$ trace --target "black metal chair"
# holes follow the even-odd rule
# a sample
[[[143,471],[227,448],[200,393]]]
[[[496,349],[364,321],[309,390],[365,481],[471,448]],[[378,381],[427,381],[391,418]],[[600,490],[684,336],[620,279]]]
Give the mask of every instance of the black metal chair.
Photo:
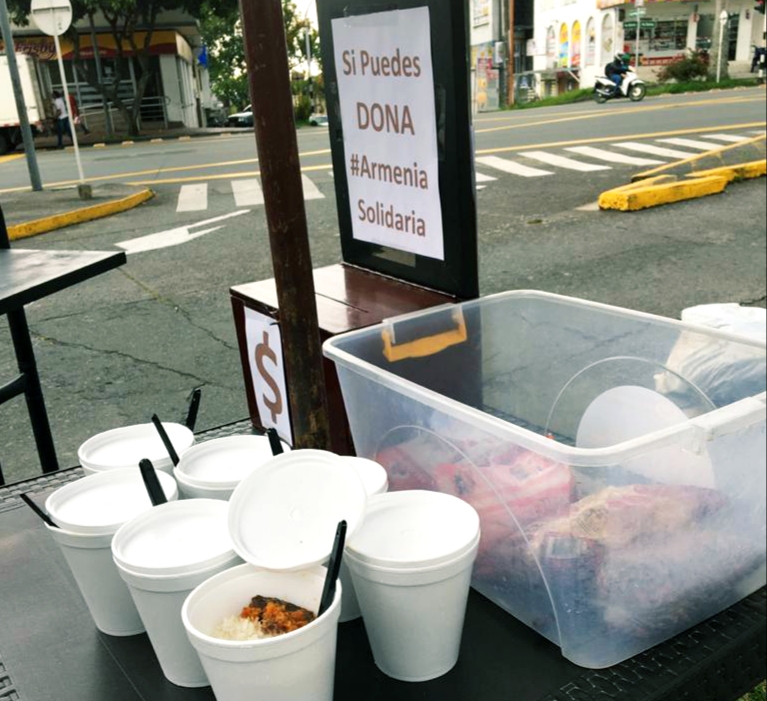
[[[36,365],[33,347],[25,314],[23,308],[8,310],[6,314],[20,374],[15,378],[0,387],[0,406],[12,399],[23,394],[25,398],[40,461],[44,473],[55,472],[59,467]],[[0,207],[0,249],[11,249],[10,242],[1,204]],[[5,484],[0,462],[0,485]]]

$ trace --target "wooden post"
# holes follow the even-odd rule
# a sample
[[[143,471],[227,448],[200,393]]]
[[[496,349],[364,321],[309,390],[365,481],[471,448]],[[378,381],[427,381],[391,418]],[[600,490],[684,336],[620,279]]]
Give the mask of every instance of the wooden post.
[[[295,126],[282,7],[280,0],[241,0],[240,7],[257,148],[279,310],[279,318],[295,448],[330,449],[330,436],[312,267]]]

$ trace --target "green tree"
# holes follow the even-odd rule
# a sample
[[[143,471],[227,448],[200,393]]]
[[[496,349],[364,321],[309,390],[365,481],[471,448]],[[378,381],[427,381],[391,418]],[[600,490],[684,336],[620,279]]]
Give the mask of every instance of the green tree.
[[[221,4],[227,0],[205,0],[201,9],[201,31],[208,50],[210,76],[213,92],[229,107],[243,108],[250,100],[246,62],[242,36],[242,27],[238,7],[228,7]],[[312,59],[321,64],[318,33],[307,20],[299,15],[295,3],[290,0],[282,0],[282,6],[288,54],[289,69],[292,74],[307,58],[307,48]],[[306,41],[307,30],[309,34],[309,47]]]
[[[73,19],[72,24],[66,35],[72,42],[74,49],[74,65],[79,77],[115,106],[123,115],[130,134],[139,134],[138,119],[142,100],[153,74],[150,59],[150,48],[158,17],[165,11],[180,10],[199,17],[201,0],[72,0]],[[115,72],[110,82],[99,82],[94,62],[84,60],[81,50],[80,35],[76,29],[77,24],[98,14],[103,15],[114,39],[116,48]],[[133,103],[127,103],[121,99],[118,93],[120,82],[130,75],[129,63],[132,55],[138,64],[136,91]],[[9,0],[9,9],[16,24],[25,27],[29,22],[31,0]],[[236,0],[215,0],[224,9],[228,4],[236,5]]]

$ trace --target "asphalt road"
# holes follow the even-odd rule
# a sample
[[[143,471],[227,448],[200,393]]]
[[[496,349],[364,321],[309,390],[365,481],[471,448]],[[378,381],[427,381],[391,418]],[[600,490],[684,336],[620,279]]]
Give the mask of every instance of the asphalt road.
[[[60,462],[64,466],[75,465],[77,446],[92,434],[117,426],[147,421],[155,411],[163,419],[178,420],[193,386],[204,386],[198,428],[218,425],[247,416],[243,376],[236,344],[229,295],[230,286],[271,277],[271,263],[263,205],[237,205],[232,182],[258,177],[253,134],[82,151],[84,170],[92,181],[149,183],[158,197],[130,212],[23,241],[25,248],[114,250],[117,244],[134,241],[127,266],[32,305],[27,311]],[[531,151],[600,164],[566,149],[587,146],[645,158],[649,155],[614,145],[626,141],[675,149],[680,147],[660,140],[708,138],[712,134],[748,137],[765,128],[764,89],[646,100],[642,103],[585,104],[479,116],[475,122],[478,174],[483,175],[478,193],[480,281],[482,295],[510,289],[540,289],[673,317],[690,305],[724,301],[765,306],[766,180],[733,184],[722,195],[635,213],[599,212],[592,206],[601,191],[627,182],[640,166],[604,162],[605,170],[573,171],[524,154]],[[315,268],[341,260],[327,130],[307,128],[299,133],[302,170],[319,194],[305,202]],[[39,470],[26,412],[19,399],[0,407],[0,460],[8,480],[30,476]],[[71,152],[39,153],[40,167],[47,187],[64,185],[75,171]],[[0,163],[0,193],[28,185],[23,158]],[[526,178],[479,162],[488,155],[550,174]],[[0,322],[0,379],[15,373],[5,320]]]

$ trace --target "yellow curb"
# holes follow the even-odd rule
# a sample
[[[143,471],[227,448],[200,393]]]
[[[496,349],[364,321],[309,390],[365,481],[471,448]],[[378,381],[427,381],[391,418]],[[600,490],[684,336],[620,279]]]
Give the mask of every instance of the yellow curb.
[[[39,219],[7,227],[10,240],[16,240],[29,237],[73,225],[105,217],[131,209],[148,200],[154,196],[153,190],[145,189],[136,193],[117,200],[78,209],[65,213]]]
[[[666,180],[658,184],[636,183],[602,193],[599,198],[600,209],[609,209],[623,211],[635,211],[661,205],[720,193],[724,191],[728,182],[727,178],[722,176],[709,176],[678,182],[670,182]],[[656,183],[654,177],[651,182]]]
[[[177,138],[180,141],[190,141],[192,137],[190,136],[181,136]]]
[[[164,139],[160,138],[155,138],[150,140],[150,143],[162,143]]]
[[[93,148],[106,148],[106,143],[102,142],[103,143],[95,143],[93,144]]]
[[[128,146],[134,145],[134,141],[130,140],[125,140],[127,141],[122,141],[121,144],[123,147]]]
[[[689,174],[685,177],[694,178],[712,176],[719,176],[726,177],[728,181],[751,179],[761,177],[767,175],[767,159],[755,161],[729,166],[725,166]]]
[[[11,155],[0,156],[0,163],[8,162],[19,159],[25,156],[23,155],[25,154],[9,154]]]
[[[756,145],[761,141],[765,141],[765,135],[758,135],[744,142],[740,142],[722,146],[703,153],[693,155],[688,158],[662,165],[644,172],[636,174],[631,178],[632,181],[643,180],[651,177],[656,174],[688,164],[692,164],[700,160],[717,156],[736,149],[741,149],[749,146]]]

